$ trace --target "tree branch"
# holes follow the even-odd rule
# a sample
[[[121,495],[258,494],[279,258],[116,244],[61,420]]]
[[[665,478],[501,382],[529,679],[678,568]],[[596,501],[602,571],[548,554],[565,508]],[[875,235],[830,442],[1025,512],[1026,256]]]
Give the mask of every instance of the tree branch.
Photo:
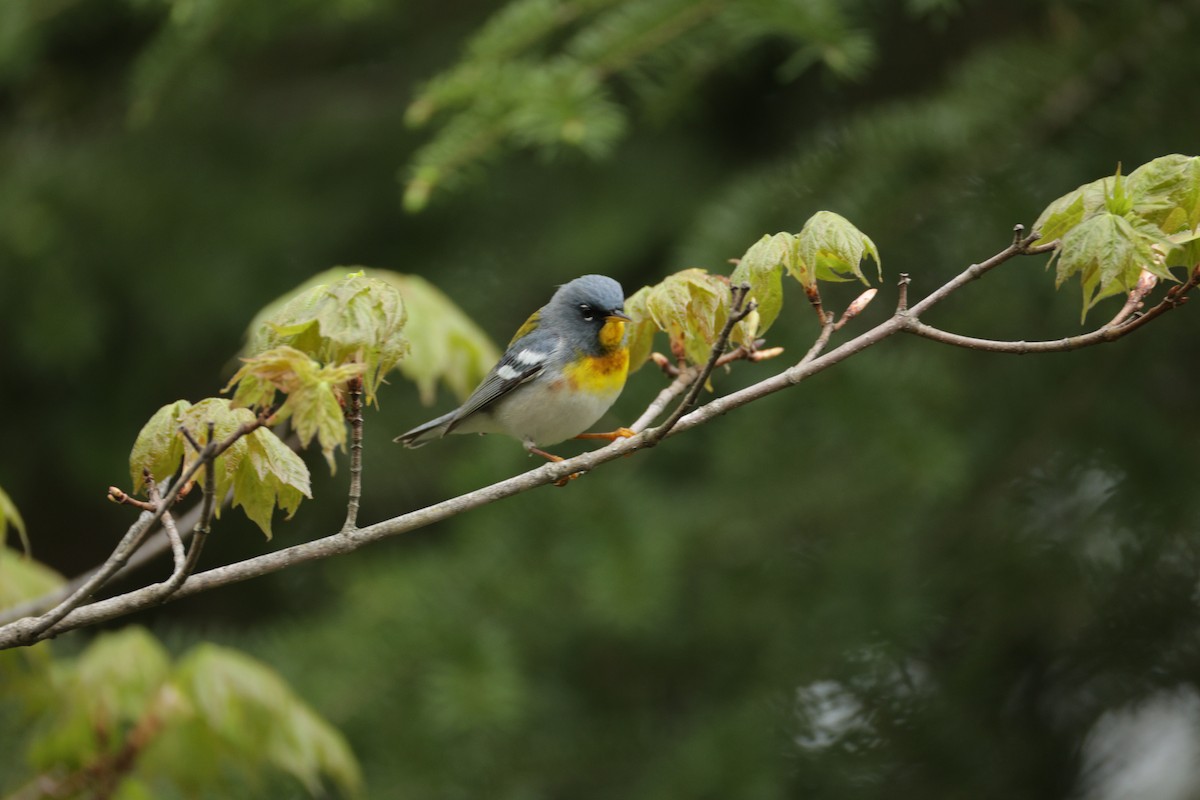
[[[1185,283],[1172,287],[1158,304],[1138,317],[1118,317],[1090,334],[1047,342],[995,342],[947,333],[921,323],[918,316],[957,290],[1015,256],[1048,252],[1053,245],[1033,246],[1037,233],[1026,236],[1018,225],[1012,244],[986,261],[972,265],[912,307],[907,307],[907,277],[901,278],[901,301],[892,317],[828,352],[824,351],[836,327],[831,315],[825,315],[825,323],[811,348],[799,362],[777,374],[693,409],[691,404],[721,358],[732,355],[723,351],[737,314],[731,309],[729,321],[702,371],[684,370],[650,405],[634,425],[642,428],[636,435],[591,452],[540,467],[466,494],[365,527],[341,531],[321,538],[186,577],[170,597],[163,598],[159,584],[66,610],[55,617],[26,618],[0,627],[0,650],[28,644],[74,629],[115,619],[166,600],[180,598],[292,567],[299,564],[350,552],[377,541],[412,531],[596,467],[685,432],[754,401],[794,385],[898,333],[909,333],[953,344],[1002,352],[1052,352],[1115,341],[1186,302],[1188,293],[1200,285],[1200,264]],[[676,421],[649,430],[645,429],[687,386],[688,394],[678,407]],[[153,523],[139,521],[125,538]],[[187,475],[172,487],[172,495],[188,479]]]

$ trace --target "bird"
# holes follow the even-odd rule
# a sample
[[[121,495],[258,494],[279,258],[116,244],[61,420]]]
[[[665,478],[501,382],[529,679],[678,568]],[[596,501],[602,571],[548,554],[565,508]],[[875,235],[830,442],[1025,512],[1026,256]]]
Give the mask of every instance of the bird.
[[[627,427],[604,433],[583,433],[606,413],[624,389],[629,363],[626,325],[633,320],[624,312],[624,292],[616,279],[589,273],[560,286],[545,305],[535,312],[519,327],[499,361],[459,408],[407,431],[393,440],[413,449],[450,434],[499,433],[518,439],[528,452],[556,462],[564,459],[541,449],[572,438],[614,439],[634,435]]]

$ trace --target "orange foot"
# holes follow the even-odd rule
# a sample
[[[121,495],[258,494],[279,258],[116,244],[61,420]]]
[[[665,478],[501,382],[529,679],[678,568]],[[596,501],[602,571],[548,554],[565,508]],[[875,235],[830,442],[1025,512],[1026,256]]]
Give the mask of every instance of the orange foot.
[[[550,453],[530,444],[526,444],[525,447],[528,452],[542,457],[551,462],[560,462],[564,460],[563,457]],[[571,481],[581,477],[583,472],[570,474],[563,478],[554,482],[555,486],[562,487],[566,485]]]

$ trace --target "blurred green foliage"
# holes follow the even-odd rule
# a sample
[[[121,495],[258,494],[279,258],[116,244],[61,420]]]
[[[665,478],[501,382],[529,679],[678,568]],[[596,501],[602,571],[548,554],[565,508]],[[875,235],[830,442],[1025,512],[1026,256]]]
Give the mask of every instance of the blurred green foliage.
[[[2,786],[15,796],[76,798],[106,796],[123,798],[224,796],[251,791],[291,791],[299,783],[314,797],[334,787],[346,795],[356,794],[361,785],[360,769],[344,738],[299,698],[272,668],[231,648],[199,643],[175,662],[154,635],[135,625],[97,636],[77,656],[54,658],[49,642],[0,653],[0,675],[4,680],[0,711],[26,722],[21,738],[6,739],[6,758],[26,760],[28,771],[6,771]],[[0,575],[5,579],[0,600],[10,603],[33,598],[62,582],[48,569],[0,547]]]
[[[755,2],[774,22],[737,38],[698,24],[680,48],[641,48],[593,84],[573,79],[560,59],[581,52],[609,10],[597,3],[556,35],[531,27],[528,56],[504,62],[537,73],[529,94],[603,106],[601,146],[579,150],[579,128],[529,120],[414,216],[403,214],[403,188],[467,105],[414,132],[405,115],[444,79],[487,57],[496,3],[398,2],[129,2],[10,0],[0,11],[0,324],[3,352],[0,481],[23,513],[36,556],[68,574],[97,564],[130,519],[103,501],[142,422],[171,398],[211,396],[232,373],[247,321],[269,301],[333,264],[365,264],[425,276],[500,342],[562,282],[589,271],[614,275],[631,293],[685,267],[720,273],[766,231],[793,231],[820,208],[854,221],[919,295],[1008,244],[1012,228],[1078,185],[1169,153],[1194,153],[1200,108],[1181,100],[1200,28],[1197,2],[1114,0]],[[1056,797],[1079,788],[1087,733],[1108,712],[1200,681],[1195,427],[1195,310],[1185,307],[1111,347],[1024,360],[957,351],[920,340],[892,341],[811,381],[563,488],[534,491],[383,547],[172,604],[142,617],[176,657],[203,640],[255,653],[348,738],[370,797]],[[393,381],[366,425],[364,523],[410,510],[531,466],[511,440],[464,437],[413,453],[388,442],[427,414],[408,382]],[[977,336],[1032,339],[1078,333],[1078,294],[1053,292],[1045,258],[1017,260],[939,306],[929,323]],[[345,480],[314,472],[314,502],[275,534],[282,546],[338,529]],[[769,336],[798,358],[817,330],[796,286]],[[230,517],[217,526],[201,567],[262,551],[250,525]],[[664,385],[653,369],[636,373],[610,420],[628,423]],[[721,393],[771,373],[769,361],[713,377]],[[838,22],[822,37],[803,8],[832,8]],[[0,704],[0,740],[13,742],[22,724]],[[2,749],[0,775],[24,774],[18,751]],[[845,306],[857,287],[823,289],[828,308]],[[861,324],[889,313],[887,285]],[[613,5],[630,15],[669,3]],[[87,633],[61,643],[82,652]]]

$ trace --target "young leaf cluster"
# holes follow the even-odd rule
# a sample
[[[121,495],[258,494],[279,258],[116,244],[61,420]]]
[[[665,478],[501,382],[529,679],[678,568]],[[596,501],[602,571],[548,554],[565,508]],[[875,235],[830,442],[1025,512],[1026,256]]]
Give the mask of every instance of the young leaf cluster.
[[[881,270],[880,256],[874,243],[845,218],[831,211],[819,211],[806,222],[799,233],[766,234],[746,251],[729,278],[712,275],[700,269],[690,269],[674,274],[655,286],[643,287],[626,301],[626,309],[633,320],[630,329],[631,370],[640,367],[649,357],[655,332],[667,332],[673,355],[694,364],[703,364],[728,316],[731,284],[748,284],[757,309],[734,327],[729,340],[749,348],[776,321],[783,304],[782,274],[788,273],[809,292],[815,293],[818,281],[841,281],[857,279],[869,285],[861,265],[868,258]]]
[[[20,699],[41,721],[29,744],[28,762],[46,776],[72,774],[85,778],[85,784],[75,787],[65,778],[57,796],[87,797],[106,788],[122,797],[153,797],[171,789],[190,795],[209,793],[260,779],[263,774],[285,774],[299,781],[312,797],[326,795],[326,781],[348,795],[358,792],[361,782],[359,767],[342,735],[297,697],[279,675],[265,665],[237,651],[208,644],[198,645],[175,660],[147,630],[135,626],[98,636],[77,658],[51,660],[49,669],[24,671],[19,677]]]
[[[851,24],[843,2],[832,0],[781,3],[776,0],[516,0],[503,7],[474,35],[461,62],[428,82],[408,107],[407,121],[419,127],[441,117],[440,128],[414,158],[405,196],[405,207],[416,212],[425,206],[436,189],[457,182],[467,170],[515,147],[533,147],[550,154],[565,146],[596,157],[609,152],[628,127],[628,113],[616,99],[621,83],[642,94],[648,108],[662,108],[672,87],[690,86],[722,64],[770,40],[787,42],[792,52],[780,74],[789,80],[818,62],[844,78],[860,74],[874,57],[871,41]]]
[[[629,330],[630,370],[637,369],[646,361],[650,353],[654,334],[659,330],[667,333],[671,351],[677,360],[700,364],[706,361],[713,345],[728,319],[730,299],[729,279],[695,268],[676,272],[654,286],[644,287],[626,300],[626,310],[633,320]],[[752,343],[754,329],[749,320],[745,320],[735,328],[732,339],[739,343]]]
[[[232,505],[239,506],[270,538],[272,512],[276,505],[291,517],[304,497],[311,498],[310,475],[304,462],[270,430],[261,427],[238,439],[213,461],[214,494],[218,500],[232,491]],[[195,404],[180,400],[159,409],[146,424],[137,437],[130,456],[130,469],[135,493],[143,489],[146,474],[159,483],[190,467],[200,456],[183,431],[202,447],[208,442],[210,425],[213,441],[221,442],[241,427],[255,422],[255,414],[246,408],[236,408],[225,398],[208,398]],[[203,484],[208,466],[202,466],[193,479]]]
[[[1058,240],[1056,286],[1078,276],[1082,288],[1083,316],[1101,299],[1133,290],[1143,270],[1161,279],[1178,280],[1171,270],[1181,266],[1188,270],[1200,260],[1197,229],[1200,225],[1200,158],[1173,154],[1152,160],[1125,176],[1120,173],[1088,183],[1052,202],[1034,223],[1043,243]]]
[[[360,268],[347,279],[345,268],[335,268],[319,274],[263,309],[250,325],[246,352],[251,358],[281,343],[273,326],[286,307],[303,304],[303,300],[342,280],[353,280],[356,284],[374,287],[377,293],[394,292],[404,312],[403,333],[410,346],[403,345],[403,358],[393,363],[406,378],[417,384],[422,402],[432,404],[438,382],[446,384],[456,396],[465,397],[498,358],[498,351],[484,332],[442,292],[423,278],[380,269]],[[250,386],[243,397],[241,385],[235,398],[240,403],[263,406],[262,398],[251,402],[258,390]],[[386,311],[393,306],[390,300],[377,306],[380,316],[376,324],[385,326],[390,323]],[[368,329],[359,336],[365,342],[373,341],[377,334]],[[316,360],[325,360],[312,348],[299,348]],[[380,371],[373,382],[371,399],[385,371]],[[252,371],[242,377],[242,382],[254,380]],[[289,346],[298,347],[294,340]]]
[[[422,277],[383,270],[366,270],[367,274],[396,288],[404,300],[408,315],[405,334],[413,346],[407,357],[400,362],[398,369],[403,376],[417,385],[421,402],[427,405],[434,404],[437,383],[443,382],[457,398],[464,400],[499,358],[500,353],[485,332],[441,291]]]
[[[325,273],[322,277],[341,274],[338,280],[310,282],[300,289],[269,305],[252,322],[248,336],[247,355],[253,357],[282,346],[289,346],[326,365],[362,364],[364,398],[368,404],[376,403],[376,393],[387,372],[396,366],[408,351],[408,341],[400,334],[406,322],[405,306],[399,293],[390,284],[367,276],[361,270],[348,274],[341,268]]]
[[[244,360],[243,365],[225,387],[225,391],[237,387],[231,402],[232,407],[268,409],[274,405],[276,392],[284,393],[285,399],[273,416],[276,423],[291,419],[302,447],[307,447],[315,436],[332,473],[336,468],[333,453],[335,448],[345,446],[346,434],[343,399],[348,382],[363,375],[367,365],[355,362],[326,366],[290,345],[281,345]]]

